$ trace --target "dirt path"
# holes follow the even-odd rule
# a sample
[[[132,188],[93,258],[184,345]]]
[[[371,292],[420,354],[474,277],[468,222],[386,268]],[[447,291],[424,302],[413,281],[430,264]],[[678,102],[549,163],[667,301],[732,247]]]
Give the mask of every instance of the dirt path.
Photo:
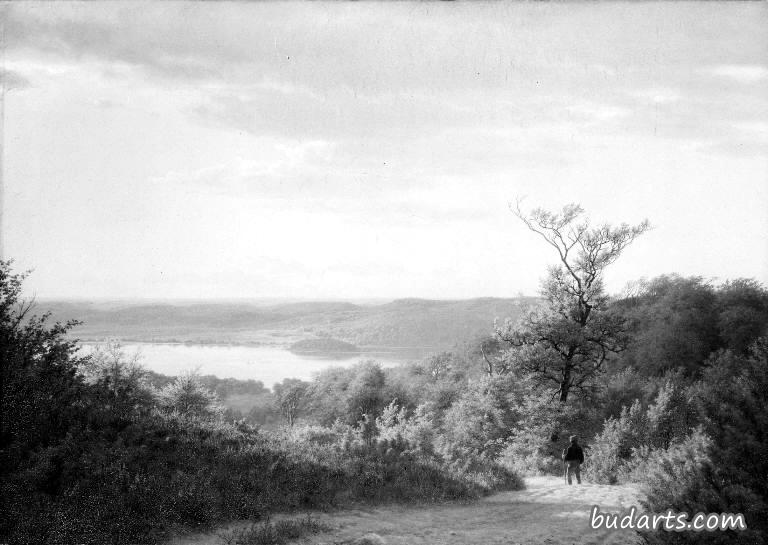
[[[295,543],[319,545],[349,544],[367,534],[376,534],[369,543],[392,545],[567,545],[578,544],[583,545],[628,544],[636,542],[636,537],[632,531],[606,530],[592,530],[589,526],[589,512],[592,505],[598,505],[603,512],[617,512],[638,504],[639,494],[635,487],[585,484],[568,487],[559,479],[552,477],[526,478],[527,490],[499,493],[476,502],[461,504],[428,505],[420,507],[398,505],[377,508],[346,510],[328,514],[317,514],[316,518],[334,528],[332,532],[305,537]],[[224,542],[214,534],[184,537],[173,541],[168,545],[220,545]]]

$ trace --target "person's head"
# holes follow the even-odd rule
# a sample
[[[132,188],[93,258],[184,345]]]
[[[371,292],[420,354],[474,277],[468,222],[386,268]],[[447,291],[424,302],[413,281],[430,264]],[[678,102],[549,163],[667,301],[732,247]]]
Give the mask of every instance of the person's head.
[[[577,444],[578,442],[578,437],[575,435],[571,435],[573,436],[570,436],[569,440],[571,444]]]

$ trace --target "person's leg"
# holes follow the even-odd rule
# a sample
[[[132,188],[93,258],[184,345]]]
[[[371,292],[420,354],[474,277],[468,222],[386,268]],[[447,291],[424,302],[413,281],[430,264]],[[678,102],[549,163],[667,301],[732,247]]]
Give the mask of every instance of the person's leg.
[[[574,465],[574,471],[576,478],[578,484],[581,484],[580,468],[580,464],[581,463],[577,462]]]
[[[572,462],[570,462],[570,461],[566,463],[566,476],[567,484],[570,485],[572,484],[573,467]]]

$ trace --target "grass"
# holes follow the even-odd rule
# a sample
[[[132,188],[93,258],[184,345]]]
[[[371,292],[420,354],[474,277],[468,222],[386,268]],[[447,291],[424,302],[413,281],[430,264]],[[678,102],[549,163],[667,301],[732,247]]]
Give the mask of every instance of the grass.
[[[254,523],[247,527],[218,534],[218,536],[225,545],[281,545],[309,534],[316,534],[321,532],[330,531],[332,527],[312,518],[308,514],[305,518],[295,519],[283,519],[272,522],[269,518],[259,523]]]

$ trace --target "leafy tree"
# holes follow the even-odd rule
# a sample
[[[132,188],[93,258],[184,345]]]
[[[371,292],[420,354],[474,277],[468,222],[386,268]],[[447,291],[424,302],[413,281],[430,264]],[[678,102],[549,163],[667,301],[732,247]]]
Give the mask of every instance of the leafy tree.
[[[752,279],[737,279],[724,283],[717,292],[718,326],[721,341],[725,347],[745,354],[751,345],[758,337],[768,334],[768,293],[759,282]]]
[[[448,377],[451,372],[452,372],[454,363],[454,355],[449,352],[442,352],[428,356],[421,364],[420,367],[433,383]]]
[[[645,283],[640,289],[636,297],[618,302],[613,309],[626,318],[633,337],[622,357],[623,365],[633,367],[646,376],[662,376],[671,372],[679,371],[689,377],[697,376],[710,353],[719,347],[717,302],[714,288],[700,277],[685,278],[675,275],[664,275]]]
[[[171,383],[158,392],[158,401],[161,407],[167,411],[188,417],[211,419],[223,414],[223,410],[216,395],[205,387],[196,373],[188,372],[179,376]]]
[[[70,427],[83,421],[86,407],[83,393],[86,388],[76,370],[84,359],[77,357],[76,343],[65,338],[66,332],[78,322],[48,324],[49,315],[36,316],[31,314],[33,303],[24,301],[21,296],[22,284],[27,274],[13,274],[10,261],[0,261],[0,457],[4,458],[6,454],[24,452],[52,443],[66,435]],[[0,467],[10,469],[10,460],[1,459]]]
[[[355,420],[347,419],[346,404],[347,392],[354,370],[338,367],[328,367],[318,372],[309,391],[310,405],[310,411],[314,419],[321,425],[330,426],[338,419],[354,425]]]
[[[560,213],[552,213],[539,208],[525,214],[518,204],[513,213],[532,231],[538,234],[557,251],[559,263],[551,267],[543,281],[541,291],[545,304],[525,313],[517,325],[508,322],[497,330],[499,337],[511,346],[506,355],[510,366],[532,375],[540,386],[552,387],[562,403],[566,402],[572,390],[583,391],[589,389],[609,354],[623,351],[627,341],[624,319],[610,310],[603,283],[603,273],[608,266],[617,260],[624,249],[639,236],[650,228],[647,220],[635,226],[623,224],[617,227],[608,225],[591,227],[589,221],[582,219],[583,209],[575,204],[566,205]]]
[[[368,419],[372,421],[379,415],[390,400],[386,399],[386,377],[380,364],[373,361],[368,361],[358,364],[355,369],[356,373],[349,386],[347,401],[348,418],[353,421],[360,420],[364,415],[368,415]]]
[[[446,411],[443,424],[444,428],[443,438],[454,449],[468,449],[473,451],[482,452],[488,443],[504,437],[508,432],[508,427],[505,422],[505,415],[496,398],[486,389],[484,384],[472,384],[473,388],[469,390]]]
[[[633,294],[615,302],[613,308],[627,320],[632,339],[614,368],[634,368],[642,377],[655,379],[677,375],[690,382],[700,377],[710,353],[721,349],[730,349],[740,353],[747,353],[750,345],[759,337],[768,331],[768,292],[755,280],[740,279],[729,281],[717,288],[700,277],[681,277],[677,275],[664,275],[638,285]]]
[[[282,381],[274,386],[274,391],[277,405],[280,411],[288,421],[290,426],[293,426],[298,416],[305,410],[308,403],[308,393],[310,384],[302,380],[289,378]]]
[[[602,376],[601,383],[599,401],[596,407],[600,410],[604,418],[618,417],[625,406],[631,406],[634,400],[639,400],[646,405],[650,404],[657,393],[666,382],[663,378],[652,379],[640,373],[635,368],[622,366],[617,369],[612,369],[622,362],[616,361],[610,365],[606,375]]]
[[[138,352],[128,356],[117,341],[109,341],[96,346],[88,358],[81,363],[79,370],[87,383],[98,386],[92,390],[99,400],[102,410],[111,411],[116,417],[128,419],[137,410],[149,410],[154,401],[146,370],[139,364],[140,356]]]
[[[374,361],[363,361],[350,368],[327,368],[318,374],[309,392],[312,416],[322,425],[332,425],[337,419],[353,426],[367,414],[373,420],[392,399],[386,375],[380,364]]]

